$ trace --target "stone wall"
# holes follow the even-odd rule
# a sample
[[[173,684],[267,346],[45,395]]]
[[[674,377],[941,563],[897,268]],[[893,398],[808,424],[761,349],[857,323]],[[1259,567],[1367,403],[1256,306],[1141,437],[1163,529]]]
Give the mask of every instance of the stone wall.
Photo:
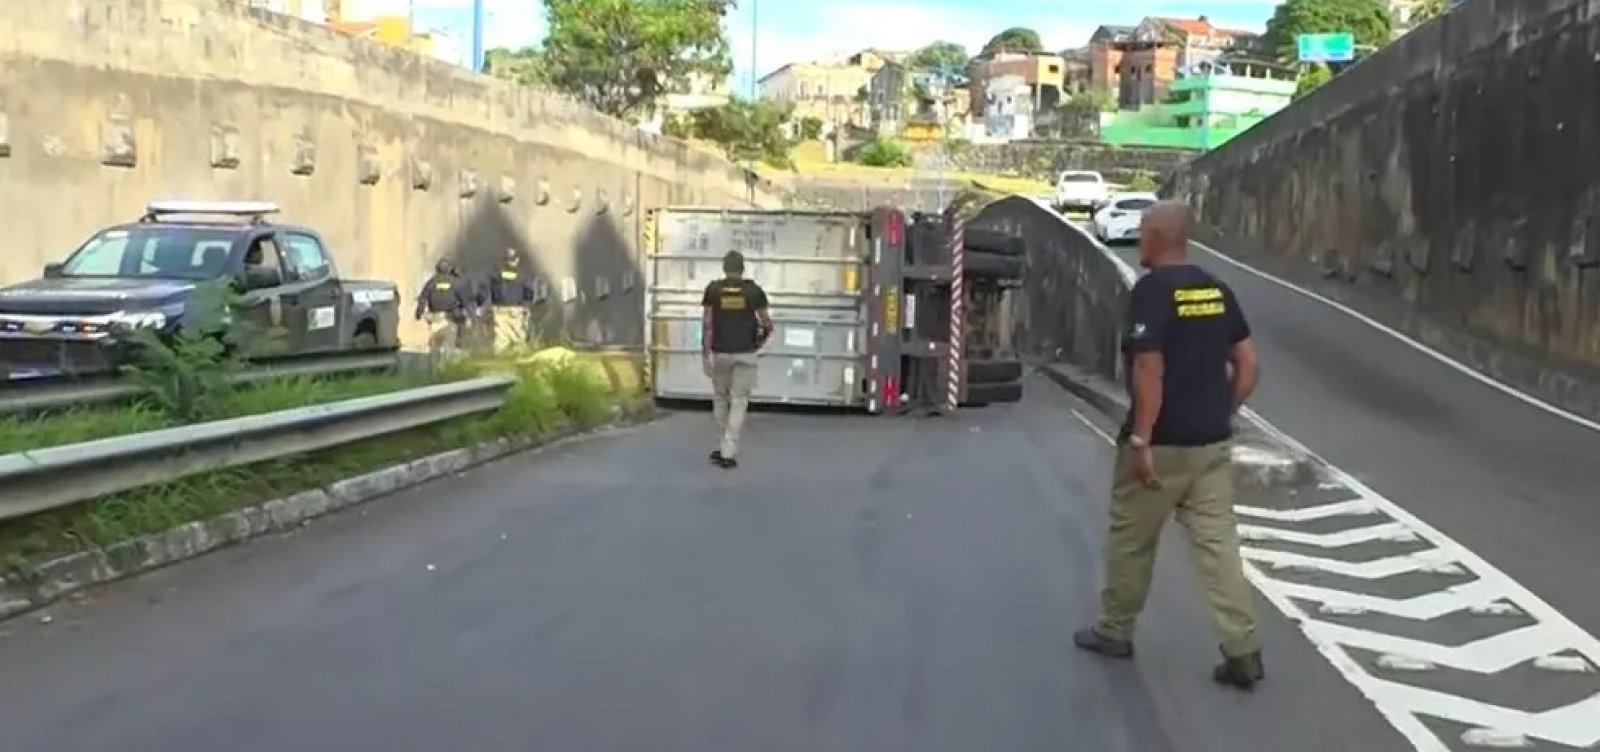
[[[1054,182],[1056,174],[1063,170],[1091,170],[1100,172],[1113,182],[1125,182],[1137,173],[1150,173],[1157,180],[1194,155],[1189,151],[1116,147],[1094,142],[1058,141],[1016,141],[1003,144],[973,144],[953,155],[952,160],[957,169],[971,172],[995,174],[1014,174]]]
[[[1169,188],[1196,205],[1201,219],[1233,250],[1320,269],[1353,292],[1400,310],[1393,319],[1418,336],[1573,409],[1600,413],[1600,399],[1584,384],[1600,365],[1600,96],[1600,0],[1474,0],[1413,32],[1277,115],[1186,167]]]
[[[0,222],[8,247],[0,257],[0,282],[36,277],[44,262],[61,259],[101,225],[134,219],[151,198],[264,199],[280,203],[285,221],[314,226],[327,236],[344,275],[391,279],[411,298],[437,258],[454,257],[465,267],[484,268],[515,246],[570,299],[557,308],[552,324],[580,342],[629,346],[643,341],[637,231],[646,208],[664,204],[776,203],[769,185],[750,186],[732,164],[673,140],[652,137],[551,94],[514,86],[374,43],[352,40],[291,18],[244,10],[242,4],[217,0],[61,0],[0,3]],[[416,343],[422,334],[408,322],[402,336]]]

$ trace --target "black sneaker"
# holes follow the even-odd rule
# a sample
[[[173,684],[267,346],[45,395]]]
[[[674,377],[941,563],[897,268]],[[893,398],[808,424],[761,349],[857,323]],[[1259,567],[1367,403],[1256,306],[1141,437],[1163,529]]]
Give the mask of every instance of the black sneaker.
[[[717,464],[724,469],[733,469],[739,466],[736,459],[728,457],[719,457]]]
[[[1131,641],[1114,639],[1101,634],[1093,626],[1076,631],[1073,636],[1073,644],[1080,649],[1113,658],[1130,658],[1134,653]]]
[[[719,466],[725,461],[720,450],[713,450],[708,457],[711,463]]]
[[[1243,656],[1229,657],[1224,654],[1224,661],[1214,668],[1213,678],[1218,683],[1245,691],[1252,691],[1256,684],[1265,679],[1264,666],[1260,652],[1257,651]]]

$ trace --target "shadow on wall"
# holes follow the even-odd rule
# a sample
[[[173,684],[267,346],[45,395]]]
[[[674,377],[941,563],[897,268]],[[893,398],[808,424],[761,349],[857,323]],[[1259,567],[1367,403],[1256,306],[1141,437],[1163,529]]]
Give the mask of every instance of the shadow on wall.
[[[619,223],[631,224],[636,213],[630,201],[619,211],[606,196],[598,194],[584,205],[576,196],[567,212],[583,215],[575,243],[569,244],[562,238],[529,236],[504,205],[486,198],[465,204],[466,218],[459,233],[452,238],[442,256],[455,262],[462,274],[476,280],[491,280],[502,268],[507,248],[516,250],[527,273],[546,282],[547,298],[533,307],[530,337],[538,343],[568,343],[584,347],[637,347],[643,340],[643,301],[640,266]]]
[[[1069,362],[1112,380],[1120,379],[1119,341],[1132,280],[1121,265],[1083,230],[1053,211],[1027,198],[1013,196],[988,204],[969,223],[969,227],[997,230],[1022,238],[1026,244],[1029,269],[1017,309],[1013,310],[1011,342],[1024,357],[1043,362]]]

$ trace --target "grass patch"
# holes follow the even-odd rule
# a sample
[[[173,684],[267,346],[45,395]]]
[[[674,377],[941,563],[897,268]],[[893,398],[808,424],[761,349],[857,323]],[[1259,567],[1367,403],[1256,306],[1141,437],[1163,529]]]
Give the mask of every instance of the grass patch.
[[[99,405],[36,414],[0,415],[0,454],[5,454],[126,435],[172,427],[182,424],[148,400],[137,400],[131,403]],[[221,418],[238,417],[385,393],[422,385],[428,381],[419,377],[380,373],[330,377],[293,377],[237,387],[221,404]]]
[[[137,537],[289,495],[394,464],[499,438],[545,438],[567,431],[592,428],[610,420],[620,400],[585,361],[574,359],[510,365],[517,381],[500,410],[311,453],[197,475],[172,483],[147,487],[0,524],[0,564],[11,574],[27,577],[33,566],[63,555],[104,548]],[[290,379],[241,390],[228,405],[241,414],[313,404],[307,397],[323,402],[369,395],[418,385],[416,378],[383,375],[345,379],[336,382]],[[106,415],[96,422],[85,411],[38,422],[55,427],[53,435],[78,440],[97,431],[110,436]],[[161,427],[161,416],[148,408],[124,408],[111,414],[125,415],[116,430]],[[459,363],[449,368],[449,379],[480,375],[487,367]],[[32,437],[44,437],[46,430],[34,426]],[[487,371],[507,372],[507,365],[497,364]]]

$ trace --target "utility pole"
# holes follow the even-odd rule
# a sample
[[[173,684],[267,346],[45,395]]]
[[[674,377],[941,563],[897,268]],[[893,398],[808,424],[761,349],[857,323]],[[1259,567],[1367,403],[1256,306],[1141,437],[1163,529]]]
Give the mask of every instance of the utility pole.
[[[485,0],[473,0],[472,11],[473,15],[472,24],[472,68],[474,72],[482,72],[484,68],[484,54]]]

